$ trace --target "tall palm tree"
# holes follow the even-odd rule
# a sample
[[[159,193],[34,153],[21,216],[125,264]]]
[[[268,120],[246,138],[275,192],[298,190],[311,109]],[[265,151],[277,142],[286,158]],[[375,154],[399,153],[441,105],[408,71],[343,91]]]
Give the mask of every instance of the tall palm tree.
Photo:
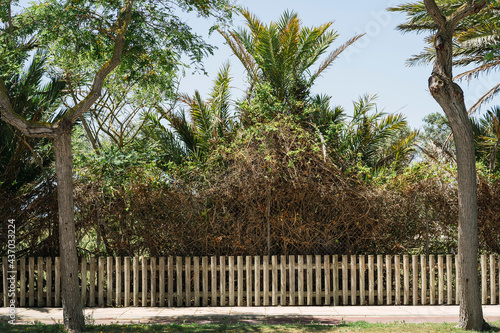
[[[462,20],[456,30],[454,42],[454,66],[466,66],[471,65],[475,67],[456,76],[455,80],[465,80],[469,81],[483,75],[487,75],[493,71],[500,69],[500,0],[492,0],[487,8],[479,13]],[[409,22],[397,26],[399,30],[405,32],[434,32],[437,26],[427,13],[423,2],[405,4],[395,7],[389,8],[390,11],[396,11],[406,13],[409,18]],[[421,53],[410,58],[407,64],[412,65],[428,64],[435,60],[435,50],[432,46],[433,40],[428,37],[429,46]],[[492,87],[468,110],[470,114],[474,113],[483,105],[488,102],[500,92],[500,82]],[[453,12],[464,4],[464,0],[441,0],[436,2],[445,14]]]
[[[179,100],[188,107],[188,111],[182,108],[177,111],[158,109],[160,116],[148,115],[149,123],[145,130],[146,135],[159,143],[163,150],[167,161],[172,161],[180,164],[185,158],[198,159],[203,159],[211,147],[214,147],[217,143],[230,141],[236,132],[238,125],[231,114],[230,89],[230,67],[227,62],[221,68],[216,79],[208,100],[203,100],[199,91],[195,91],[194,96],[183,94],[179,95]],[[160,119],[167,119],[168,127],[162,124]]]
[[[259,82],[269,83],[275,96],[293,112],[299,113],[304,109],[310,96],[310,88],[323,71],[330,67],[336,58],[349,46],[363,35],[356,35],[338,48],[329,53],[323,61],[314,70],[313,67],[332,44],[338,36],[337,32],[330,29],[332,21],[316,27],[302,27],[296,12],[285,11],[278,21],[265,24],[244,8],[241,12],[246,21],[249,30],[244,29],[225,31],[219,31],[225,39],[246,70],[250,80],[249,96],[254,88]]]

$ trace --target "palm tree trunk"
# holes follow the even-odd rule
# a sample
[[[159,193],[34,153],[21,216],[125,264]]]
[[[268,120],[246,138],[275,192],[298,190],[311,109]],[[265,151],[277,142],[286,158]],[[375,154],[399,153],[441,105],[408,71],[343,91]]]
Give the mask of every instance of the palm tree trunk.
[[[68,122],[64,122],[60,128],[60,132],[54,139],[54,149],[56,164],[57,185],[58,193],[59,229],[61,266],[65,268],[61,271],[62,285],[63,315],[65,329],[69,332],[82,332],[84,328],[84,318],[80,295],[80,291],[78,271],[78,260],[76,247],[75,234],[73,190],[71,135],[72,124]]]

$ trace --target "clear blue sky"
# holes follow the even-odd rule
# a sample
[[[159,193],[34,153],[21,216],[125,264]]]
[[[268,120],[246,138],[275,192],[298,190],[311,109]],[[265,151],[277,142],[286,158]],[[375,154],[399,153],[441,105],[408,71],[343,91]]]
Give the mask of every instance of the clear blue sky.
[[[285,9],[295,10],[305,26],[316,26],[329,21],[334,21],[333,27],[340,35],[332,49],[340,45],[357,33],[368,34],[343,53],[323,76],[316,81],[314,92],[332,95],[332,104],[343,106],[349,113],[352,109],[352,101],[366,93],[378,95],[378,107],[389,113],[400,112],[404,114],[413,128],[421,127],[423,116],[441,110],[428,91],[427,80],[432,70],[431,66],[407,67],[405,61],[412,55],[420,53],[424,46],[424,35],[408,34],[404,35],[395,30],[396,26],[404,21],[405,17],[400,14],[387,12],[386,8],[406,2],[399,0],[363,0],[351,1],[329,0],[257,0],[245,1],[239,0],[240,4],[247,8],[263,21],[268,22],[277,20]],[[192,94],[196,89],[203,93],[208,93],[219,68],[227,58],[231,61],[234,87],[244,88],[244,71],[238,60],[231,52],[221,36],[216,32],[209,36],[205,32],[209,25],[201,19],[189,18],[190,25],[199,33],[205,36],[208,42],[219,47],[214,56],[204,60],[209,76],[187,74],[181,83],[180,91]],[[460,83],[465,92],[466,103],[470,106],[500,78],[498,74],[491,77],[474,81],[467,89],[468,83]],[[234,21],[234,26],[244,26],[244,19],[238,16]],[[455,74],[460,73],[461,69],[457,67]],[[242,95],[236,90],[234,96]]]

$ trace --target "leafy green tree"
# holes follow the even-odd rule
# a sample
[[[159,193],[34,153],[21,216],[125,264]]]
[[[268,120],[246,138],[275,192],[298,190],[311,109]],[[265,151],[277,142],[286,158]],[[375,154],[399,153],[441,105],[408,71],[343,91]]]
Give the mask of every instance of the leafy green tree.
[[[335,59],[348,47],[363,35],[356,35],[338,48],[329,53],[316,69],[312,68],[338,37],[337,32],[330,29],[332,21],[316,27],[302,27],[297,13],[285,11],[278,21],[265,24],[247,10],[241,10],[242,14],[246,20],[249,30],[242,29],[238,30],[220,31],[233,51],[245,68],[250,80],[249,99],[257,84],[264,82],[268,83],[273,93],[280,102],[287,106],[288,111],[300,115],[310,101],[310,89],[322,72],[331,66]]]

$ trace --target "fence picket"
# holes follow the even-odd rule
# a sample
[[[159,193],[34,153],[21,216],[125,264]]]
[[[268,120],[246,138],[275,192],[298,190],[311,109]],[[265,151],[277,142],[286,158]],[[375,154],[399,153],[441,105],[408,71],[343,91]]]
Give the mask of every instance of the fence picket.
[[[191,258],[189,257],[185,259],[185,304],[188,308],[192,305],[191,292],[191,280],[192,282],[191,275]]]
[[[24,257],[20,259],[20,306],[23,307],[26,305],[26,262]],[[8,262],[4,260],[4,266]],[[7,302],[4,302],[4,306],[6,306]],[[4,275],[6,271],[4,267]],[[50,275],[51,277],[51,273],[50,271]],[[4,292],[4,296],[5,298],[5,294]]]
[[[107,257],[107,266],[106,264],[107,272],[106,280],[107,282],[106,287],[107,291],[107,295],[106,302],[107,306],[112,306],[113,283],[113,258],[111,257]]]
[[[211,306],[217,306],[217,259],[214,255],[210,258],[211,260]],[[186,291],[188,290],[187,283],[187,278],[186,281]],[[186,299],[186,306],[188,306],[187,301]]]
[[[253,294],[252,293],[252,257],[250,256],[246,256],[245,263],[246,263],[246,267],[245,272],[246,276],[246,305],[248,306],[252,306],[253,302],[252,301]]]
[[[260,296],[260,280],[261,276],[260,263],[260,257],[258,256],[254,256],[254,266],[255,284],[255,288],[254,286],[255,292],[255,297],[254,295],[255,301],[255,306],[259,306],[261,305]]]
[[[296,295],[295,290],[295,256],[291,255],[289,257],[289,290],[290,294],[289,299],[289,305],[293,306],[294,304],[295,306],[295,299]]]
[[[176,290],[175,294],[176,298],[176,303],[179,308],[183,305],[182,302],[183,289],[182,278],[182,261],[183,257],[177,256],[175,265],[176,267],[175,271],[176,273],[175,277],[176,283]],[[204,291],[205,291],[205,289],[208,291],[205,280],[205,276],[204,275],[203,285]],[[208,300],[207,302],[206,300],[207,304],[205,304],[205,292],[204,293],[204,306],[208,306]],[[206,267],[207,261],[203,261],[203,264],[206,269]],[[204,257],[203,259],[209,259],[205,257]]]
[[[234,306],[235,299],[234,295],[235,297],[234,274],[234,258],[235,257],[231,256],[229,258],[229,266],[228,264],[229,270],[229,306]]]
[[[271,283],[272,287],[272,306],[274,306],[278,305],[277,298],[278,280],[277,275],[278,277],[277,269],[278,271],[277,263],[277,259],[276,255],[271,257],[272,279]]]
[[[313,305],[312,298],[313,300],[313,295],[312,291],[313,287],[313,272],[312,259],[312,255],[308,255],[306,256],[307,264],[307,279],[306,283],[307,297],[307,305]]]
[[[409,296],[410,292],[409,288],[409,255],[404,255],[403,258],[403,262],[404,282],[404,289],[403,287],[404,293],[404,305],[408,305],[409,303]]]
[[[377,255],[377,302],[378,306],[383,304],[383,256],[381,255]]]
[[[447,286],[447,304],[449,305],[453,304],[452,301],[452,255],[447,255],[446,258],[446,266]]]
[[[339,285],[338,264],[338,255],[334,255],[332,259],[332,266],[333,270],[332,279],[333,290],[332,291],[333,295],[334,305],[335,306],[339,305],[339,293],[338,289]]]
[[[400,305],[401,303],[401,272],[400,259],[400,255],[395,255],[394,260],[394,266],[395,286],[395,305]]]
[[[481,267],[481,301],[484,306],[487,302],[487,274],[486,276],[487,270],[486,255],[482,254],[480,257]]]
[[[195,257],[193,258],[194,262],[194,303],[195,307],[200,306],[200,274],[199,261],[199,257]]]
[[[283,254],[280,259],[280,283],[280,305],[284,306],[287,305],[286,298],[286,285],[287,287],[286,278],[287,274],[286,269],[286,258]]]
[[[84,256],[81,260],[81,299],[82,305],[86,306],[86,302],[87,280],[87,260]],[[48,275],[47,276],[47,305],[48,307],[50,302],[49,289],[49,280]],[[47,268],[47,274],[48,274],[49,270],[49,266],[50,258],[47,258],[47,264],[46,262]]]
[[[237,260],[237,306],[242,306],[243,304],[244,287],[243,272],[243,257],[238,255]]]
[[[374,297],[375,287],[374,272],[375,268],[374,263],[374,256],[369,254],[368,259],[368,268],[369,292],[369,305],[374,305]]]
[[[160,257],[159,260],[159,303],[160,307],[164,307],[165,305],[165,257]],[[127,269],[124,270],[127,271]]]
[[[421,304],[426,306],[427,302],[427,271],[426,260],[426,256],[422,255],[421,255],[420,261],[421,259]]]
[[[227,302],[226,297],[226,257],[224,256],[220,258],[220,306],[226,306]]]
[[[434,255],[430,255],[429,258],[429,277],[430,301],[430,305],[435,305],[435,259]]]
[[[351,305],[355,306],[357,303],[357,259],[356,255],[351,255],[351,301]]]
[[[96,277],[95,260],[95,256],[90,258],[89,277],[89,306],[94,308],[95,304],[95,289],[96,285],[95,281]],[[56,258],[56,262],[57,260],[59,258]],[[57,299],[57,295],[55,298]]]
[[[131,275],[130,266],[130,258],[125,256],[124,261],[124,307],[128,307],[130,303],[130,273]],[[164,285],[163,281],[161,279],[161,274],[160,276],[160,286]],[[91,276],[92,274],[92,262],[91,264]],[[91,288],[93,288],[92,285],[92,281],[91,284]],[[162,306],[161,304],[160,302],[160,306]]]
[[[304,288],[304,283],[303,264],[303,256],[299,255],[298,258],[298,305],[304,305],[304,294],[303,296]],[[265,286],[265,281],[264,284]]]
[[[347,255],[343,255],[342,258],[342,304],[344,305],[348,305],[348,259]]]
[[[33,307],[35,303],[34,294],[35,293],[34,286],[34,278],[35,262],[33,257],[30,257],[29,260],[29,307]],[[4,275],[6,276],[8,270],[7,269],[7,260],[5,256],[4,261],[5,268]],[[7,300],[7,294],[8,293],[4,293],[5,300]],[[7,301],[4,303],[6,304]]]
[[[105,265],[104,258],[100,257],[99,256],[98,267],[98,306],[103,306],[104,304],[104,279]]]
[[[60,307],[61,305],[61,276],[60,257],[56,257],[55,260],[55,270],[54,274],[55,278],[55,299],[54,303],[56,307]]]
[[[444,302],[444,266],[443,255],[438,255],[438,304],[443,306]]]
[[[366,292],[365,287],[366,289],[365,280],[365,273],[366,269],[365,262],[365,256],[360,254],[359,259],[359,279],[360,299],[360,305],[365,305],[366,303]]]
[[[325,303],[323,304],[328,305],[327,306],[331,304],[331,293],[330,295],[331,287],[330,281],[331,279],[331,271],[330,260],[330,256],[326,255],[328,256],[324,256],[324,269],[325,299]],[[293,281],[292,275],[290,278],[292,282]],[[293,306],[293,303],[289,304]],[[291,284],[291,289],[292,287],[292,283]]]
[[[142,273],[142,277],[141,290],[142,291],[141,296],[141,306],[143,307],[147,306],[148,285],[148,259],[143,256],[141,258]]]
[[[203,258],[202,256],[202,306],[206,307],[207,305],[208,307],[208,291],[209,287],[208,280],[208,257],[204,256]]]
[[[391,257],[390,255],[386,255],[386,304],[391,306],[392,302],[392,287],[393,289],[392,280],[392,272]]]
[[[139,303],[139,258],[134,256],[133,261],[133,307],[137,307]]]
[[[121,258],[116,256],[115,261],[116,279],[116,283],[115,298],[116,296],[115,302],[117,307],[122,305],[122,271]]]
[[[157,301],[156,286],[156,258],[154,257],[150,259],[150,297],[151,307],[155,307],[157,304],[156,299]],[[117,299],[117,306],[118,304],[118,292],[120,288],[118,288],[116,297]],[[119,267],[116,267],[116,272],[118,278]],[[118,280],[116,280],[117,286],[118,284]]]
[[[418,256],[416,255],[412,255],[412,302],[413,306],[418,305],[418,275],[419,277],[418,270]]]
[[[496,302],[496,276],[495,261],[495,257],[492,253],[490,256],[490,276],[489,274],[490,280],[490,304],[495,306]]]

